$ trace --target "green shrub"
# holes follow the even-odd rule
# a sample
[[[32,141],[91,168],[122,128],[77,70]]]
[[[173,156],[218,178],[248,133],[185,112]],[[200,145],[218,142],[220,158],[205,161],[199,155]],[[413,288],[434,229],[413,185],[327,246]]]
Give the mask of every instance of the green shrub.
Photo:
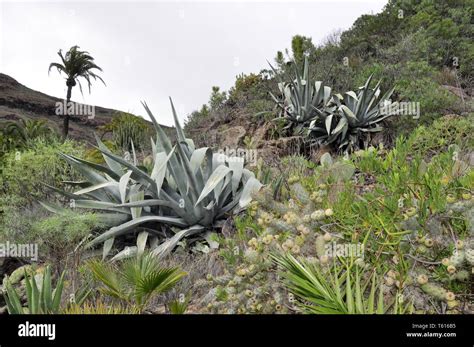
[[[82,157],[83,147],[74,141],[69,140],[63,143],[57,141],[49,142],[43,139],[36,139],[31,142],[31,147],[16,151],[11,151],[4,156],[3,161],[3,166],[0,178],[0,191],[5,195],[16,196],[20,204],[30,204],[37,199],[44,199],[52,197],[52,192],[43,184],[45,183],[57,187],[63,187],[62,181],[69,180],[75,180],[77,176],[67,163],[62,160],[58,154],[60,152]]]
[[[151,128],[147,122],[142,118],[129,113],[122,112],[115,115],[111,122],[100,129],[106,133],[111,132],[115,146],[120,149],[128,151],[132,150],[131,146],[132,142],[135,149],[140,150],[148,148],[149,139],[151,134],[150,130]]]
[[[0,242],[5,242],[7,241],[19,243],[30,243],[32,240],[30,232],[32,224],[36,221],[43,219],[47,215],[47,211],[43,207],[36,205],[26,206],[22,206],[23,199],[16,195],[4,195],[0,197]]]
[[[404,100],[420,102],[421,117],[428,114],[435,113],[439,113],[443,110],[448,110],[452,108],[456,102],[456,97],[440,86],[434,81],[438,71],[424,62],[408,62],[405,67],[399,66],[394,67],[399,71],[399,79],[396,80],[396,88],[399,93],[400,100]]]
[[[66,259],[67,255],[72,253],[81,241],[93,231],[100,229],[101,223],[95,214],[91,213],[87,213],[81,214],[73,211],[69,211],[62,214],[53,215],[37,222],[32,224],[31,230],[29,234],[30,242],[39,243],[39,251],[43,259],[58,262]]]
[[[446,151],[450,145],[457,145],[462,149],[472,149],[474,146],[474,137],[471,135],[474,134],[474,118],[472,115],[465,117],[444,117],[438,119],[429,125],[421,126],[414,130],[411,136],[414,149],[418,152],[431,154]]]

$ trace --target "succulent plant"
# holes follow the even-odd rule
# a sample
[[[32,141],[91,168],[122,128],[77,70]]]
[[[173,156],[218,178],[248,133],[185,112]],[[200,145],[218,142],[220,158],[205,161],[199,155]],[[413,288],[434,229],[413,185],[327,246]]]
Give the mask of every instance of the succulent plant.
[[[340,150],[348,149],[357,149],[361,147],[360,143],[366,139],[365,134],[382,131],[382,128],[379,123],[391,115],[389,114],[383,114],[380,107],[388,100],[393,92],[393,88],[380,97],[380,80],[373,89],[370,86],[372,79],[370,75],[364,86],[360,87],[357,92],[351,91],[344,93],[344,95],[338,94],[334,95],[330,102],[326,104],[325,108],[318,112],[319,116],[311,121],[309,128],[309,133],[314,139],[318,143],[326,145],[333,144]]]
[[[309,64],[307,56],[304,62],[303,73],[301,74],[295,62],[294,65],[295,80],[288,82],[280,81],[278,85],[281,95],[280,99],[271,93],[270,94],[281,111],[281,116],[287,119],[290,122],[289,127],[296,125],[300,131],[302,126],[304,126],[316,117],[321,113],[320,109],[324,109],[330,100],[331,96],[331,88],[323,85],[321,81],[315,81],[314,84],[310,81],[309,70]],[[270,65],[273,70],[277,73],[274,68]]]
[[[70,198],[72,207],[94,209],[106,211],[98,215],[102,221],[113,227],[101,234],[91,241],[88,246],[104,243],[104,258],[109,253],[113,245],[115,238],[138,232],[137,246],[124,249],[116,258],[131,256],[145,248],[149,234],[156,238],[162,238],[163,233],[162,226],[173,226],[179,229],[173,236],[168,228],[165,229],[165,240],[154,247],[152,253],[157,256],[162,256],[170,252],[182,238],[204,232],[209,228],[217,227],[220,220],[237,210],[243,209],[251,202],[253,193],[261,188],[262,184],[257,180],[252,172],[244,168],[244,162],[239,158],[213,153],[210,148],[195,148],[192,140],[186,138],[178,120],[172,101],[171,102],[178,142],[173,146],[171,141],[158,123],[147,105],[143,104],[156,129],[156,142],[152,140],[153,164],[151,174],[147,173],[145,168],[138,166],[134,150],[132,151],[133,163],[113,153],[97,138],[98,146],[106,162],[106,166],[93,163],[68,155],[61,155],[85,177],[85,182],[69,182],[82,188],[72,194],[52,188]],[[60,208],[43,203],[43,205],[54,212],[61,212]]]
[[[61,298],[64,285],[64,271],[57,281],[56,286],[53,288],[51,270],[50,266],[47,266],[42,274],[28,274],[26,270],[24,270],[24,277],[26,289],[27,307],[23,307],[21,300],[21,296],[13,286],[11,281],[6,277],[5,286],[6,290],[4,295],[8,311],[11,314],[52,314],[59,313],[61,302]]]

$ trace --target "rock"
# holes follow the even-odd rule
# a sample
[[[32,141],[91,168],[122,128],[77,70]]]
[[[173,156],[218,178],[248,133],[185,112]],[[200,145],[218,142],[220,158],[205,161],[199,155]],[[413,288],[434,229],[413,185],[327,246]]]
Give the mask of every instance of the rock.
[[[240,146],[247,132],[243,126],[235,126],[224,130],[219,136],[220,140],[220,146],[224,148],[224,147],[228,147],[232,149],[235,149]]]
[[[216,300],[217,294],[217,288],[213,288],[209,290],[209,291],[202,300],[202,304],[205,305],[207,305],[214,302]]]
[[[32,268],[31,265],[23,265],[12,272],[8,279],[11,284],[14,285],[18,283],[24,278],[25,272],[30,273],[32,272]],[[7,277],[6,276],[3,280],[3,286],[5,286],[6,281]]]
[[[252,137],[257,147],[264,145],[265,143],[268,139],[268,133],[272,125],[270,122],[266,122],[268,123],[265,123],[261,126],[257,128],[255,132],[253,133]]]
[[[332,148],[329,146],[318,146],[317,148],[313,148],[312,147],[310,156],[312,161],[315,163],[320,163],[322,157],[326,154],[332,155]]]

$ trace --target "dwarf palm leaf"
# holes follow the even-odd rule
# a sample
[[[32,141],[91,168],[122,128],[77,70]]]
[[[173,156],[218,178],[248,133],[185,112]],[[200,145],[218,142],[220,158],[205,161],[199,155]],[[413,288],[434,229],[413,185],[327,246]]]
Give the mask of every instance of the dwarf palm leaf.
[[[372,274],[371,285],[368,296],[364,295],[367,288],[362,282],[361,278],[362,276],[358,267],[347,267],[345,271],[339,272],[335,266],[332,272],[324,273],[317,265],[299,261],[289,254],[281,256],[273,256],[274,260],[284,271],[282,275],[285,280],[285,284],[289,290],[301,300],[299,304],[303,311],[307,313],[320,314],[382,314],[386,312],[381,282],[377,280],[376,273]]]
[[[40,119],[41,120],[22,119],[18,121],[12,121],[6,122],[3,132],[4,136],[14,139],[15,143],[19,146],[24,146],[30,141],[36,138],[50,135],[52,133],[52,129],[47,126],[46,120]]]
[[[89,266],[95,279],[102,283],[101,291],[105,294],[121,300],[131,306],[137,306],[142,311],[153,296],[166,292],[172,288],[186,273],[175,267],[161,267],[154,256],[150,254],[146,254],[123,261],[119,264],[115,263],[112,264],[97,260],[89,262]]]
[[[79,50],[79,46],[72,46],[64,56],[61,49],[58,54],[61,59],[61,63],[54,62],[50,64],[48,74],[54,67],[59,73],[63,73],[66,77],[67,94],[66,101],[68,106],[71,99],[72,88],[78,84],[82,94],[82,86],[80,81],[80,77],[86,80],[90,94],[91,83],[91,79],[98,80],[105,84],[103,80],[94,70],[103,71],[99,66],[95,64],[94,59],[88,52]],[[70,115],[67,111],[64,116],[63,131],[63,135],[66,139],[69,129],[69,119]]]

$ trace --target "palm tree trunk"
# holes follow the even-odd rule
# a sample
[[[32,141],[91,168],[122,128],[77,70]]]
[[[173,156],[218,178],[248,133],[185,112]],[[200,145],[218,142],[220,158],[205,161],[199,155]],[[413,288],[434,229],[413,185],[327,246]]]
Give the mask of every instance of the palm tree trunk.
[[[63,136],[64,140],[67,139],[68,134],[69,130],[69,122],[70,116],[68,111],[69,109],[69,104],[71,97],[72,90],[72,86],[68,86],[67,92],[66,107],[66,111],[64,115],[63,126]]]

